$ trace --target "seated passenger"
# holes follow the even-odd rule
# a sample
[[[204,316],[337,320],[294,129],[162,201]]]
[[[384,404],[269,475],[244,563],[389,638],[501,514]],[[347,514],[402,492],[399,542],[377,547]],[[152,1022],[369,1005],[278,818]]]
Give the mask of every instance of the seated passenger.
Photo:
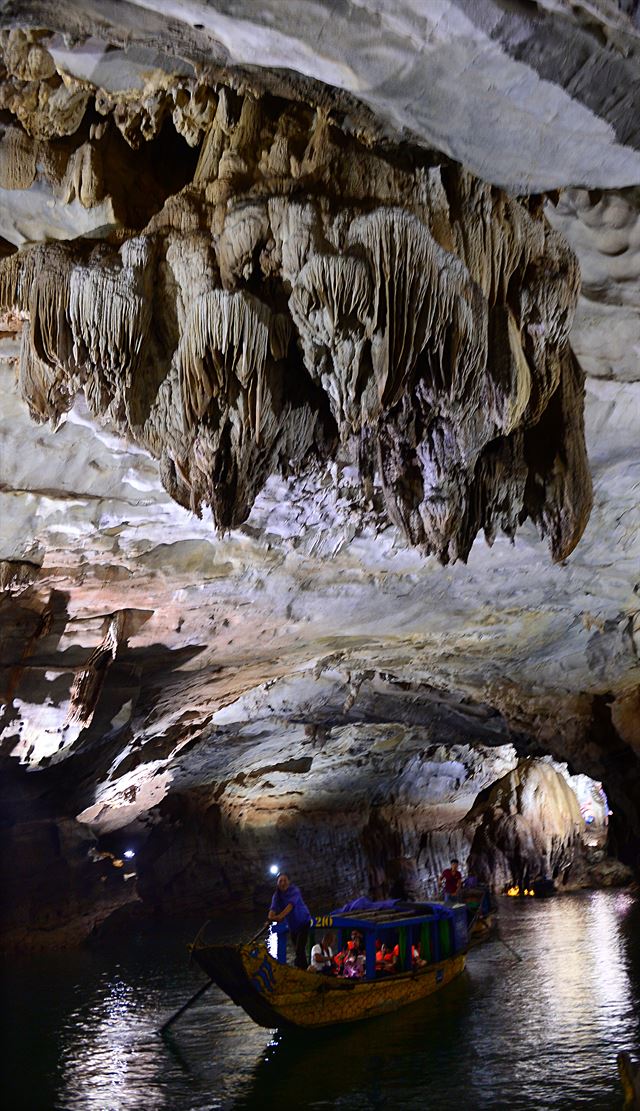
[[[365,972],[365,958],[364,953],[360,951],[354,941],[348,941],[348,951],[343,965],[342,974],[345,978],[359,979],[363,977]]]
[[[387,973],[393,971],[393,953],[391,948],[383,942],[380,946],[376,953],[376,971],[380,973]]]
[[[427,962],[421,959],[418,948],[414,945],[412,945],[411,954],[412,952],[412,967],[421,967],[425,966]],[[394,963],[394,966],[397,971],[406,971],[401,967],[399,943],[398,945],[397,943],[393,950],[392,958]]]
[[[364,935],[357,929],[353,929],[351,933],[351,940],[355,949],[362,954],[366,953],[365,952]]]
[[[311,950],[310,963],[308,967],[308,971],[327,974],[332,974],[333,970],[333,947],[335,943],[335,934],[332,932],[326,932],[322,938],[320,943],[315,944]]]

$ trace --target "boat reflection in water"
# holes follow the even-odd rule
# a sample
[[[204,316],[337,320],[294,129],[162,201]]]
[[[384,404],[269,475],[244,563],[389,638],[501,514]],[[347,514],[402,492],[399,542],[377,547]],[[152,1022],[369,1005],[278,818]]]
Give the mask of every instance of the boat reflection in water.
[[[470,991],[464,977],[450,984],[446,990],[385,1017],[359,1023],[308,1031],[289,1029],[274,1033],[255,1068],[250,1084],[234,1106],[253,1109],[281,1106],[289,1107],[342,1106],[351,1108],[400,1107],[431,1107],[444,1110],[481,1105],[473,1102],[469,1088],[469,1102],[461,1102],[460,1089],[446,1095],[447,1075],[456,1055],[457,1015]],[[426,1076],[436,1083],[437,1097],[431,1105],[428,1101]]]

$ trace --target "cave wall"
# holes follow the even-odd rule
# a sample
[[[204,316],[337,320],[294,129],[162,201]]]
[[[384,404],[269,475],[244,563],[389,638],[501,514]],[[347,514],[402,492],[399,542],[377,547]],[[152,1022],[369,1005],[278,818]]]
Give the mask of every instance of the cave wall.
[[[118,912],[129,913],[130,908],[140,904],[134,873],[124,867],[124,861],[99,848],[97,835],[65,809],[65,785],[59,781],[52,783],[46,775],[28,776],[20,766],[3,761],[0,771],[0,801],[2,809],[2,826],[0,832],[0,878],[3,894],[0,916],[0,935],[4,952],[25,952],[60,948],[81,943],[106,920]]]
[[[140,893],[174,909],[194,899],[201,908],[227,905],[235,900],[249,907],[271,862],[296,873],[320,902],[359,896],[422,898],[438,894],[438,878],[453,856],[459,857],[463,871],[498,889],[546,871],[564,891],[605,882],[627,882],[632,874],[621,865],[605,864],[608,830],[608,803],[597,785],[547,758],[521,757],[511,744],[486,746],[470,733],[468,744],[436,742],[438,730],[417,727],[359,725],[304,732],[280,729],[277,764],[264,764],[274,747],[262,733],[260,748],[242,747],[242,770],[232,780],[189,789],[177,787],[140,823],[134,823],[126,832],[151,830],[140,859]],[[84,815],[96,831],[109,817],[105,811]],[[585,797],[588,801],[589,823],[580,808]]]

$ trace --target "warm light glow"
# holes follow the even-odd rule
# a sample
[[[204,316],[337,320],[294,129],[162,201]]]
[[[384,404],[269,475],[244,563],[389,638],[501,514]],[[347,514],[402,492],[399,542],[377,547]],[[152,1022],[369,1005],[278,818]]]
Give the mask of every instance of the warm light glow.
[[[279,865],[276,864],[272,864],[269,870],[271,875],[275,875],[274,876],[278,874],[280,870]]]
[[[520,887],[516,885],[510,887],[507,892],[507,896],[519,896],[520,892]]]

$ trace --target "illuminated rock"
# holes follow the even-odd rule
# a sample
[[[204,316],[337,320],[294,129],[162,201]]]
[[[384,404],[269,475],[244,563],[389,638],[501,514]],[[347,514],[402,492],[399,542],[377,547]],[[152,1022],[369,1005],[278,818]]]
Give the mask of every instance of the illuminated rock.
[[[303,470],[313,458],[334,458],[340,441],[359,459],[362,482],[379,484],[387,514],[412,543],[446,561],[466,558],[479,529],[492,541],[500,528],[511,537],[526,517],[534,519],[557,561],[568,556],[585,528],[592,500],[582,421],[583,377],[567,343],[579,282],[575,257],[540,212],[482,183],[441,158],[416,159],[412,170],[394,166],[390,151],[364,150],[323,113],[224,92],[202,145],[193,185],[170,200],[141,233],[116,246],[77,241],[25,248],[0,263],[0,306],[25,316],[21,354],[21,390],[34,418],[58,423],[82,387],[91,411],[159,459],[162,479],[172,497],[198,514],[208,504],[219,529],[242,524],[269,474]]]

